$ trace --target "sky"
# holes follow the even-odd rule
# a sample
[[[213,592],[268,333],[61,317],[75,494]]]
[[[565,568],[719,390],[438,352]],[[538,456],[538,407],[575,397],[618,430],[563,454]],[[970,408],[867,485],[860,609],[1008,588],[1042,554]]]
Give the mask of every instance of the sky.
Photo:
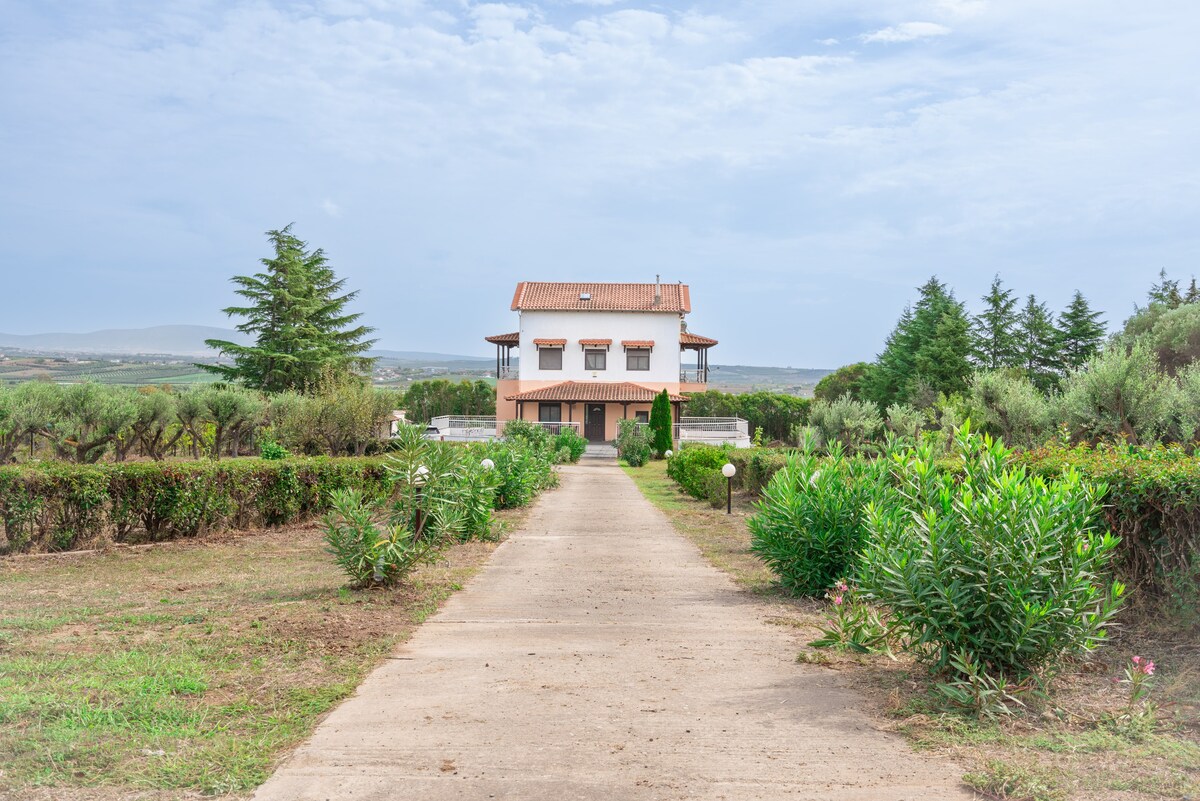
[[[220,310],[235,301],[228,278],[256,271],[269,249],[263,232],[286,225],[327,254],[384,348],[489,355],[483,336],[516,330],[511,291],[519,280],[683,281],[692,287],[690,330],[719,339],[712,362],[827,368],[874,357],[917,286],[936,273],[973,309],[996,273],[1021,295],[1032,293],[1060,310],[1077,288],[1116,325],[1125,320],[1162,268],[1185,281],[1197,268],[1200,212],[1200,5],[1189,0],[774,0],[699,2],[592,0],[493,3],[380,0],[233,3],[216,0],[0,0],[0,332],[31,333],[172,324],[232,325]]]

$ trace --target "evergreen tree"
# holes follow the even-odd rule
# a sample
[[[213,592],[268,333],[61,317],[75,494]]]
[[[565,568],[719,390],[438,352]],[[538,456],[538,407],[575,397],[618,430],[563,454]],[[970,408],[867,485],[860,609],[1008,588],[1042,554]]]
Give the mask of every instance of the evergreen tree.
[[[316,387],[327,373],[368,373],[375,361],[363,355],[375,341],[362,339],[375,329],[355,324],[361,314],[345,314],[345,308],[358,292],[341,294],[345,281],[337,279],[322,250],[307,251],[307,244],[293,235],[290,225],[281,230],[269,231],[267,235],[274,248],[274,258],[261,259],[265,270],[252,276],[235,276],[236,293],[249,301],[249,305],[224,308],[226,315],[247,318],[236,329],[257,339],[252,346],[221,340],[205,340],[210,347],[233,357],[234,365],[197,365],[226,379],[265,391],[306,390]]]
[[[1038,302],[1035,296],[1030,294],[1018,318],[1017,331],[1020,366],[1034,385],[1045,391],[1056,384],[1062,366],[1058,353],[1058,330],[1055,326],[1053,316],[1045,304]]]
[[[1190,281],[1189,287],[1183,300],[1184,304],[1192,304],[1200,302],[1200,288],[1197,284],[1196,278],[1192,277]]]
[[[1184,301],[1179,289],[1179,281],[1169,279],[1164,268],[1159,274],[1159,282],[1153,285],[1148,294],[1148,299],[1151,304],[1161,304],[1170,309],[1176,308],[1181,305]]]
[[[864,395],[884,408],[898,402],[909,402],[918,391],[950,394],[965,390],[971,370],[969,357],[972,347],[969,322],[963,306],[948,288],[934,277],[919,289],[920,297],[913,308],[906,308],[873,368],[864,379]]]
[[[973,321],[974,357],[977,364],[984,369],[993,370],[1016,366],[1018,359],[1018,345],[1015,330],[1017,316],[1015,311],[1018,303],[1011,290],[1002,288],[1002,282],[997,274],[992,282],[989,292],[983,297],[984,309]]]
[[[1062,366],[1067,370],[1078,369],[1101,350],[1106,329],[1101,317],[1101,312],[1093,311],[1081,292],[1076,291],[1071,302],[1059,318],[1058,325],[1058,345]]]
[[[671,450],[673,445],[673,422],[669,396],[665,388],[656,396],[652,405],[649,423],[653,449],[658,457],[665,456],[666,451]]]

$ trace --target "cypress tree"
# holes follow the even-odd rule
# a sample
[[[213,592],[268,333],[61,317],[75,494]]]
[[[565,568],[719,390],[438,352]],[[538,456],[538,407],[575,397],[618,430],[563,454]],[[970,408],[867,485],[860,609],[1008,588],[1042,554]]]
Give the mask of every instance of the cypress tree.
[[[1011,289],[1003,289],[1000,277],[996,275],[988,293],[982,299],[985,309],[973,319],[974,357],[977,364],[984,369],[993,370],[1016,366],[1018,361],[1016,327],[1016,309],[1018,302]]]
[[[266,391],[307,390],[315,388],[327,374],[369,373],[375,360],[362,355],[377,341],[362,339],[375,329],[355,324],[361,314],[346,314],[345,308],[358,292],[342,293],[345,279],[337,279],[322,250],[308,251],[307,244],[292,234],[290,226],[266,233],[274,248],[274,257],[261,259],[265,270],[252,276],[236,276],[230,280],[239,287],[235,292],[250,302],[245,306],[231,306],[223,310],[227,315],[247,318],[236,330],[255,336],[255,344],[246,346],[223,340],[205,340],[210,347],[233,357],[234,365],[197,365],[225,379]]]
[[[1058,320],[1058,343],[1062,366],[1067,370],[1079,368],[1100,351],[1106,331],[1106,327],[1101,319],[1101,312],[1093,311],[1081,292],[1076,291],[1071,302]]]
[[[1045,304],[1038,302],[1035,296],[1030,294],[1018,318],[1017,330],[1020,365],[1030,380],[1043,391],[1050,389],[1056,383],[1062,368],[1062,362],[1058,353],[1058,330],[1055,326],[1053,316]]]
[[[664,456],[667,450],[672,449],[673,443],[672,429],[673,422],[668,392],[665,388],[656,396],[652,406],[649,422],[653,450],[660,457]]]

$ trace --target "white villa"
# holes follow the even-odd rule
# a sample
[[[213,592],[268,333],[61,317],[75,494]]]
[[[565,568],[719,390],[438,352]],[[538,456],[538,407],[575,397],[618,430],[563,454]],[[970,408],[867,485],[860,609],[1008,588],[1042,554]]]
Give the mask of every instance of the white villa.
[[[525,419],[556,430],[569,425],[595,444],[614,440],[619,420],[632,418],[647,422],[654,397],[666,388],[672,402],[676,440],[727,441],[745,447],[749,442],[745,420],[682,417],[687,393],[706,390],[708,377],[708,351],[718,341],[688,332],[685,317],[691,310],[689,287],[682,284],[522,282],[517,285],[510,308],[519,315],[518,331],[486,337],[486,341],[496,345],[497,413],[495,418],[437,418],[432,423],[446,440],[494,435],[511,419]],[[687,352],[694,353],[694,365],[683,364]],[[514,367],[512,350],[519,350],[522,357]]]

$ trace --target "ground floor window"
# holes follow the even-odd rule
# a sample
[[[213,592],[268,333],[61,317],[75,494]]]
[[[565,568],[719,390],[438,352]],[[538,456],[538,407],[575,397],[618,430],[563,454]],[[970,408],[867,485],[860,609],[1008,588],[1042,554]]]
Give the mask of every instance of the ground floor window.
[[[562,421],[562,411],[561,404],[555,403],[539,403],[538,411],[539,415],[538,418],[540,422],[552,422],[556,423]]]
[[[649,411],[635,411],[635,418],[637,422],[647,424],[649,423]]]

